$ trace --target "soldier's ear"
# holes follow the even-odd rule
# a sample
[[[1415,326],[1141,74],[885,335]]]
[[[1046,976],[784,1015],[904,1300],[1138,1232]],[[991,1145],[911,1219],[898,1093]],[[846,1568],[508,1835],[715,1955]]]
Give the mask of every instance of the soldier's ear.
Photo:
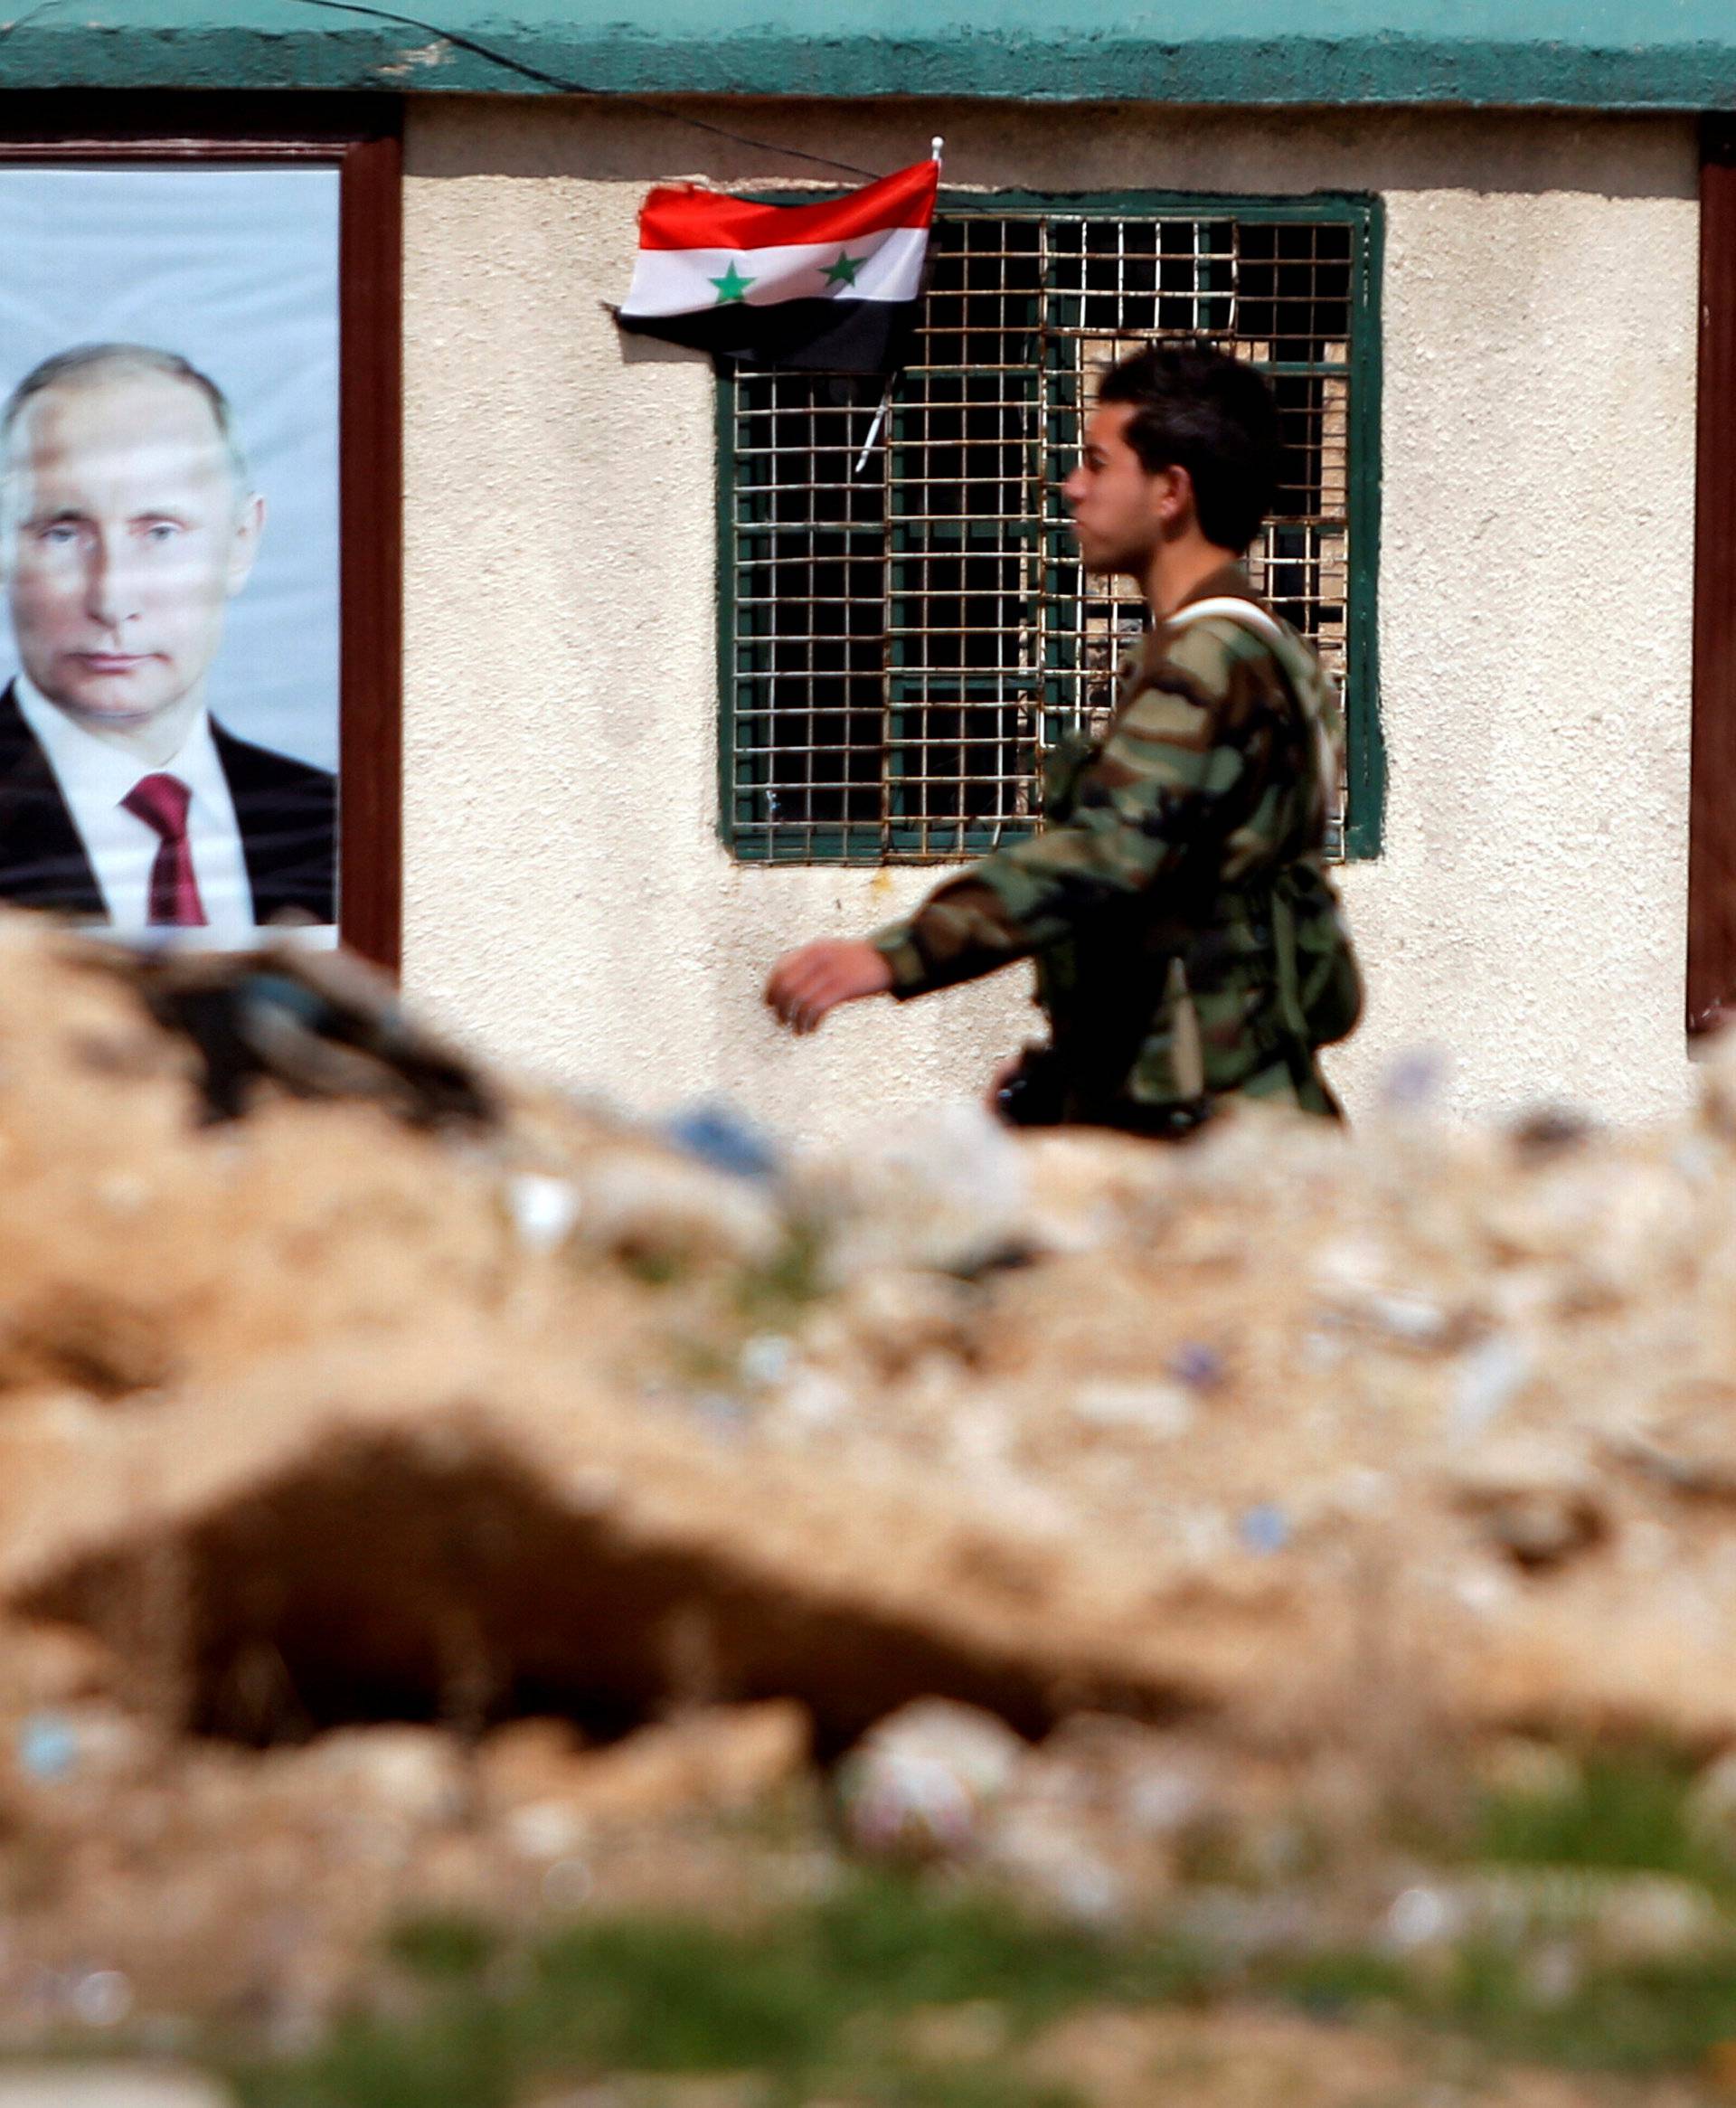
[[[1165,526],[1173,529],[1183,527],[1195,514],[1195,500],[1191,474],[1185,467],[1172,464],[1154,474],[1156,510]]]

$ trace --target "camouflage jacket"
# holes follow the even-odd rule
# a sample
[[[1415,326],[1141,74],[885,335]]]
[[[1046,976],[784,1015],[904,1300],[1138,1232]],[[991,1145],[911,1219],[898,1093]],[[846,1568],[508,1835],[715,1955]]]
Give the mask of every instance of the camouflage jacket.
[[[939,886],[910,918],[878,931],[871,940],[892,967],[894,995],[904,999],[1035,956],[1038,1000],[1048,1015],[1065,1101],[1061,1118],[1111,1123],[1236,1092],[1282,1067],[1301,1085],[1313,1081],[1312,1049],[1351,1030],[1361,1001],[1355,964],[1321,859],[1341,728],[1328,682],[1310,650],[1286,628],[1275,638],[1230,614],[1160,624],[1124,669],[1118,708],[1103,740],[1068,739],[1047,759],[1042,833],[1012,842]],[[1203,581],[1184,604],[1222,597],[1253,599],[1241,568],[1228,565]]]

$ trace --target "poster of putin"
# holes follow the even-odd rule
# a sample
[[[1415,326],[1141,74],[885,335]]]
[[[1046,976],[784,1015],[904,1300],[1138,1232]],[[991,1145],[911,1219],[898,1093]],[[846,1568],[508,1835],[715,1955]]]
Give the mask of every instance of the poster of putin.
[[[291,928],[314,943],[333,941],[337,917],[339,175],[335,168],[0,165],[0,901],[54,910],[128,941],[244,946]]]

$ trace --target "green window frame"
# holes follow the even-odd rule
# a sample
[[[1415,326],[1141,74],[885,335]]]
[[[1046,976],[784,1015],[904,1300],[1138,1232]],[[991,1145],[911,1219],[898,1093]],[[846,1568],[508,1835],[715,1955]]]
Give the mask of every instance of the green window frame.
[[[1095,366],[1151,337],[1205,336],[1247,356],[1273,380],[1286,429],[1285,489],[1250,561],[1255,579],[1343,678],[1348,752],[1332,846],[1347,858],[1379,854],[1383,792],[1376,634],[1380,485],[1380,200],[1336,194],[1279,199],[1148,194],[1084,198],[998,193],[961,198],[938,213],[925,316],[910,361],[889,391],[859,377],[742,372],[718,382],[720,832],[731,855],[745,862],[869,865],[958,861],[1035,827],[1035,784],[1043,753],[1066,731],[1107,716],[1119,651],[1137,635],[1143,611],[1126,582],[1084,581],[1073,555],[1058,485],[1072,463]]]

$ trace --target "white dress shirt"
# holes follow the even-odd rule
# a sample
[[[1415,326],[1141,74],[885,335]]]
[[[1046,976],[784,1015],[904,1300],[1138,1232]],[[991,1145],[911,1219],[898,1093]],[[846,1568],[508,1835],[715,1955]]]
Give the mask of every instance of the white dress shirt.
[[[253,903],[232,798],[213,740],[208,712],[202,708],[176,753],[160,763],[142,764],[133,754],[87,732],[39,692],[21,671],[14,683],[18,706],[46,756],[85,849],[116,934],[140,934],[148,929],[150,875],[164,839],[157,830],[126,808],[123,802],[142,779],[160,772],[178,778],[190,790],[187,831],[196,884],[207,919],[208,941],[220,941],[251,935],[255,928]]]

